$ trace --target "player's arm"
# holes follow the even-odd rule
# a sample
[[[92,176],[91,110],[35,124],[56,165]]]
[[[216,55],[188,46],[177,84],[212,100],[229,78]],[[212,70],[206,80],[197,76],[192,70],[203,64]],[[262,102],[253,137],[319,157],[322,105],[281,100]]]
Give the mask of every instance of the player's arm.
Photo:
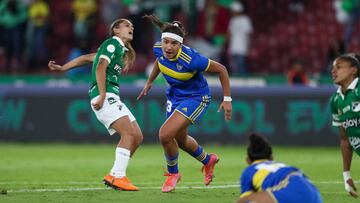
[[[49,69],[53,71],[57,71],[62,72],[67,71],[71,69],[85,65],[93,62],[96,55],[96,53],[90,53],[92,54],[88,54],[82,55],[76,58],[71,60],[62,66],[55,63],[57,62],[53,61],[49,61],[48,65]]]
[[[342,154],[343,164],[343,175],[345,187],[345,190],[352,196],[356,198],[358,196],[356,190],[357,190],[353,181],[350,175],[351,164],[352,160],[352,154],[353,152],[347,137],[346,134],[345,130],[343,127],[339,127],[340,139],[340,145]]]
[[[231,119],[232,106],[231,101],[232,101],[231,97],[230,82],[228,72],[226,68],[221,64],[215,61],[210,60],[209,65],[209,66],[206,71],[208,72],[215,73],[219,75],[219,78],[223,91],[224,98],[218,110],[219,111],[223,108],[225,112],[225,120],[227,120],[227,121]]]
[[[156,58],[156,61],[154,63],[153,68],[145,85],[143,89],[140,93],[137,98],[137,100],[140,100],[144,95],[145,97],[150,89],[151,89],[153,81],[156,79],[160,72],[160,70],[158,65],[158,61]]]
[[[99,110],[103,105],[106,95],[106,69],[109,64],[109,63],[106,59],[102,58],[100,58],[96,69],[96,80],[99,92],[99,96],[97,100],[93,103],[92,104],[95,110]]]

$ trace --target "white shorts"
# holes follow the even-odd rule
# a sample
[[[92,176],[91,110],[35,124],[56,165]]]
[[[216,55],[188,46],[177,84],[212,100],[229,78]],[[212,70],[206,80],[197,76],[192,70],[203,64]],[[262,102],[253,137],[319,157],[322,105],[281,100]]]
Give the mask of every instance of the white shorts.
[[[121,102],[119,96],[113,93],[106,93],[106,97],[103,104],[102,108],[99,110],[95,110],[92,104],[96,101],[99,96],[93,98],[90,102],[91,107],[97,118],[107,129],[110,135],[112,135],[116,132],[112,127],[111,129],[111,124],[115,121],[124,116],[128,116],[130,121],[132,122],[136,119],[124,103]]]

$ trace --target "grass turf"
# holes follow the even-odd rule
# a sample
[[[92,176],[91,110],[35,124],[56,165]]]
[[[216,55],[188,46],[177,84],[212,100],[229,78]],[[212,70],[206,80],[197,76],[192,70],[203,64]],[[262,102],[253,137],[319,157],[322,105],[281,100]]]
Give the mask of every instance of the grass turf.
[[[128,168],[127,175],[142,191],[136,192],[114,191],[101,184],[103,176],[108,173],[114,161],[115,145],[103,144],[22,144],[0,143],[0,190],[6,190],[7,194],[0,195],[0,202],[125,202],[129,203],[152,202],[169,202],[173,203],[182,202],[204,202],[208,203],[233,202],[239,197],[239,177],[245,166],[245,146],[205,146],[206,151],[218,153],[220,161],[215,170],[216,177],[210,187],[205,187],[203,183],[203,177],[200,171],[201,164],[184,152],[180,153],[179,168],[183,176],[175,191],[168,194],[161,193],[160,189],[164,180],[162,167],[165,163],[161,146],[157,145],[142,145],[131,160]],[[340,202],[345,203],[354,201],[344,190],[342,179],[342,162],[339,148],[317,147],[306,148],[302,147],[282,147],[274,146],[274,155],[276,160],[298,167],[305,172],[319,189],[325,203]],[[354,155],[352,167],[352,175],[355,180],[360,180],[360,163],[358,155]],[[359,181],[355,181],[359,187]]]

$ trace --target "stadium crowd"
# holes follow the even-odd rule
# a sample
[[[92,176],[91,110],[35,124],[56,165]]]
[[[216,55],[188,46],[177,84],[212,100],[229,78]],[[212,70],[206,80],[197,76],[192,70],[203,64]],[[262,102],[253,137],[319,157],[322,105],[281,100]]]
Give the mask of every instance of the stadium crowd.
[[[233,76],[251,73],[288,73],[294,61],[301,61],[307,74],[329,73],[329,62],[341,53],[348,52],[360,52],[360,41],[358,36],[359,0],[286,0],[282,1],[272,0],[263,1],[259,0],[186,0],[180,1],[158,0],[64,0],[60,1],[50,0],[1,0],[0,5],[0,73],[5,74],[30,73],[45,73],[49,71],[46,66],[48,58],[56,58],[59,63],[63,63],[82,54],[96,51],[101,41],[107,38],[109,25],[114,19],[123,17],[132,20],[136,32],[133,42],[137,55],[135,66],[130,73],[143,73],[148,65],[155,59],[152,53],[153,42],[159,39],[160,32],[144,22],[143,15],[154,13],[164,20],[180,20],[188,29],[188,39],[185,43],[195,48],[205,55],[226,65]],[[76,73],[88,73],[90,69],[79,69]]]

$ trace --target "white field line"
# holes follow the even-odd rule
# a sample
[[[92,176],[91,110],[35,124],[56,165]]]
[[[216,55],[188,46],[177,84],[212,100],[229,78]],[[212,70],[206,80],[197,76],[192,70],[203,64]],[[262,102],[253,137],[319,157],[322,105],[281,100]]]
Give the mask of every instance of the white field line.
[[[108,188],[104,186],[105,187],[93,187],[71,188],[73,187],[65,188],[43,189],[19,189],[9,190],[6,192],[11,193],[22,193],[45,192],[65,192],[88,191],[94,191],[107,190],[111,190],[111,188]],[[185,183],[186,182],[182,183],[180,183],[185,185],[185,186],[180,186],[182,185],[177,186],[176,189],[185,189],[183,190],[192,189],[209,189],[230,188],[238,188],[239,184],[232,182],[224,183],[222,183],[226,185],[222,185],[202,186],[195,186],[199,184],[199,183],[204,184],[201,182],[189,182]],[[159,186],[154,186],[153,187],[154,183],[139,183],[138,185],[141,191],[142,190],[159,190],[162,188]],[[314,181],[315,184],[343,184],[343,182],[341,181]],[[70,182],[57,183],[49,184],[47,185],[55,185],[64,184],[77,183],[88,184],[92,184],[95,182],[74,182],[70,181]],[[344,192],[321,192],[324,194],[341,194]],[[6,183],[10,185],[15,182],[8,182]],[[142,186],[141,188],[141,185],[153,185],[151,186]],[[39,185],[46,185],[43,183],[39,183]],[[29,184],[23,183],[21,184],[25,185]],[[3,181],[2,184],[6,184]],[[33,181],[31,185],[34,185]],[[186,185],[184,184],[191,184],[186,186]],[[95,183],[98,184],[98,182]]]
[[[9,190],[6,192],[11,193],[22,193],[41,192],[64,192],[83,191],[87,191],[106,190],[111,190],[111,188],[105,187],[105,186],[101,188],[68,188],[48,189],[25,189]],[[240,186],[238,185],[221,185],[217,186],[178,186],[176,187],[177,191],[179,189],[209,189],[228,188],[236,188]],[[151,186],[147,187],[139,187],[140,190],[159,190],[162,188],[159,186]]]
[[[5,181],[0,181],[0,185],[91,185],[102,184],[101,180],[97,181],[74,181],[54,182],[33,182],[27,181],[29,182],[23,181],[11,181],[3,182]],[[341,181],[311,181],[312,183],[317,184],[343,184],[343,182]],[[239,182],[213,182],[212,185],[232,185],[239,184]],[[182,182],[181,180],[181,184],[190,185],[200,185],[204,183],[202,182]],[[137,182],[136,185],[154,185],[154,182]],[[356,183],[360,183],[360,181],[353,181]]]

